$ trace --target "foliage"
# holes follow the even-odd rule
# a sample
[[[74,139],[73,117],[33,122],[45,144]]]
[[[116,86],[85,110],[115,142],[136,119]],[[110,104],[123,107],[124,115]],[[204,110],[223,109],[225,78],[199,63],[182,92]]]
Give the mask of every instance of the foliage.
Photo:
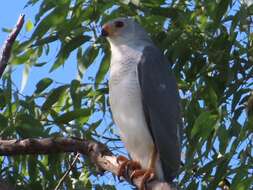
[[[177,78],[182,99],[182,113],[184,120],[183,153],[183,165],[178,179],[179,185],[182,189],[217,189],[220,185],[228,184],[233,189],[247,190],[253,188],[253,177],[252,173],[253,159],[253,116],[246,112],[246,104],[252,88],[253,65],[253,42],[252,25],[253,5],[247,6],[238,1],[226,0],[175,0],[171,1],[153,0],[124,0],[120,1],[104,0],[63,0],[59,1],[47,0],[28,0],[26,9],[32,9],[34,5],[40,4],[40,8],[33,21],[27,21],[26,30],[32,34],[28,40],[16,42],[10,62],[13,68],[21,64],[25,65],[24,80],[25,82],[30,69],[46,67],[50,64],[41,60],[47,56],[52,58],[51,52],[58,48],[57,53],[49,72],[56,72],[65,64],[76,64],[77,79],[66,78],[64,84],[60,83],[53,77],[44,76],[34,87],[33,93],[23,95],[15,86],[12,81],[13,75],[12,70],[6,71],[0,90],[0,132],[3,139],[17,138],[59,136],[73,136],[99,139],[105,143],[114,150],[118,150],[119,142],[112,125],[108,101],[107,73],[109,65],[109,47],[105,40],[99,37],[99,26],[113,18],[123,16],[132,16],[149,31],[154,42],[163,50],[173,66],[174,72]],[[1,178],[7,179],[19,189],[53,189],[69,166],[73,156],[66,154],[65,155],[1,157]],[[93,187],[97,189],[116,189],[113,185],[108,185],[108,179],[95,178],[96,174],[94,167],[83,157],[78,162],[64,182],[63,189],[89,189]],[[70,55],[76,56],[75,63],[68,62]],[[66,71],[62,75],[69,75]]]

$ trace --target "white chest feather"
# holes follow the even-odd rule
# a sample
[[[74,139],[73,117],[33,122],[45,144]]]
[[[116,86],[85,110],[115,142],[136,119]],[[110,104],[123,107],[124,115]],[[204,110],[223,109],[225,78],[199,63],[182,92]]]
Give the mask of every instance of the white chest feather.
[[[110,77],[110,90],[109,88],[110,102],[114,121],[119,129],[121,138],[130,154],[133,159],[139,161],[143,167],[147,167],[148,163],[149,152],[152,152],[154,145],[145,120],[142,104],[141,92],[138,80],[137,67],[137,63],[140,59],[142,54],[138,51],[131,52],[131,48],[123,56],[120,54],[116,55],[116,57],[112,56],[111,64]]]

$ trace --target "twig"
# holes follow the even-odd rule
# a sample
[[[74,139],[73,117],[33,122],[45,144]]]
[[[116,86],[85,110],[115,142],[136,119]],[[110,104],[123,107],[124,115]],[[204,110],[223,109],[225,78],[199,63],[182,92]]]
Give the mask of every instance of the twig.
[[[68,175],[69,173],[73,168],[80,155],[80,153],[78,153],[75,157],[68,170],[67,170],[59,181],[57,185],[54,190],[59,190],[61,185],[62,185],[63,182]]]
[[[67,152],[77,152],[84,155],[88,157],[98,170],[103,171],[107,171],[111,172],[115,175],[118,175],[119,168],[121,163],[117,163],[117,157],[113,155],[111,151],[103,144],[93,140],[80,139],[74,138],[64,138],[58,137],[56,138],[33,139],[15,140],[0,140],[0,156],[22,155],[31,154],[51,154]],[[173,190],[168,183],[157,181],[159,180],[153,180],[147,184],[147,190]],[[124,174],[123,179],[134,185],[139,189],[141,185],[142,177],[135,178],[132,183],[129,179],[134,170],[130,170]]]
[[[11,50],[14,43],[18,34],[19,34],[22,27],[24,23],[24,19],[25,15],[21,14],[19,18],[15,27],[9,35],[2,48],[0,56],[0,78],[1,78],[4,71],[7,65],[11,54]]]

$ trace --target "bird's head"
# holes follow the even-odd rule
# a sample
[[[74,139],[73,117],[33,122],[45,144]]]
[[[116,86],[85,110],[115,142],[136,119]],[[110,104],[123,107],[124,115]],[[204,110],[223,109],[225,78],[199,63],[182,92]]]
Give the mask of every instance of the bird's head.
[[[102,29],[101,35],[106,37],[110,43],[121,45],[122,44],[137,43],[141,40],[142,41],[150,42],[151,41],[146,31],[136,22],[131,18],[118,18],[103,24]]]

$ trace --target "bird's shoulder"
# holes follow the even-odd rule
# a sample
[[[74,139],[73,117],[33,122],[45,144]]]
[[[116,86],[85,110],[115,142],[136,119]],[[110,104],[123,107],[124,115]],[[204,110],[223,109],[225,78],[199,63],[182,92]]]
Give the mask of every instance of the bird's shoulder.
[[[154,44],[150,44],[150,45],[145,46],[142,51],[142,60],[140,61],[146,61],[158,63],[162,62],[167,63],[168,63],[168,61],[164,54],[162,50],[161,50],[156,46]]]

